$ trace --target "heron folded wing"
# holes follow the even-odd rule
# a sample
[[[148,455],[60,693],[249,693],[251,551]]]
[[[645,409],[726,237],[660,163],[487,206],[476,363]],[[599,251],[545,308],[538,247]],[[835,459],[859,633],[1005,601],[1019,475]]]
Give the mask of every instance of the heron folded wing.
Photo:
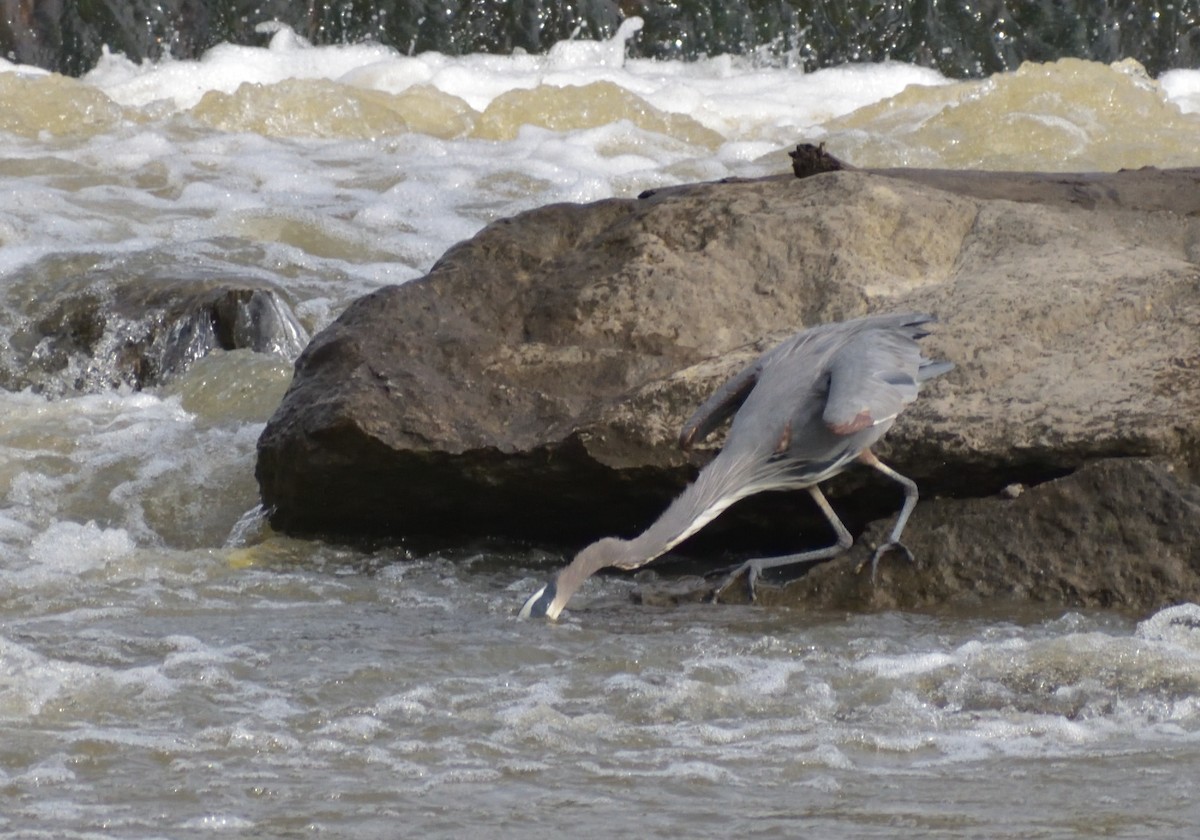
[[[849,435],[874,425],[894,419],[905,406],[916,399],[918,388],[916,376],[922,359],[919,349],[911,338],[891,332],[872,330],[860,334],[837,350],[829,364],[829,389],[822,418],[829,429],[838,435]]]
[[[709,433],[737,411],[745,401],[759,379],[762,369],[761,357],[729,380],[710,396],[692,415],[684,425],[679,438],[680,448],[688,449],[695,443],[704,439]]]
[[[916,378],[918,382],[923,382],[953,370],[955,366],[952,362],[937,360],[930,360],[922,359]]]

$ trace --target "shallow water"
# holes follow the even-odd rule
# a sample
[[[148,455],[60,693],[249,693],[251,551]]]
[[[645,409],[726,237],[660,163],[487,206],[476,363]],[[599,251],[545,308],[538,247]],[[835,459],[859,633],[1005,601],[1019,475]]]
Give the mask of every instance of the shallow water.
[[[564,558],[528,547],[466,545],[437,553],[414,543],[357,551],[273,535],[262,523],[253,476],[255,439],[289,381],[290,359],[237,351],[212,355],[157,390],[108,389],[107,359],[83,359],[0,397],[0,832],[10,836],[178,836],[208,830],[235,836],[560,835],[562,831],[647,836],[986,836],[990,837],[1181,836],[1196,822],[1200,607],[1184,606],[1146,618],[997,604],[980,613],[837,615],[723,606],[643,607],[628,596],[642,582],[613,577],[590,582],[559,625],[515,621],[515,608]],[[0,364],[14,368],[35,307],[83,278],[241,276],[277,285],[311,333],[361,293],[422,275],[445,249],[494,219],[553,201],[587,201],[690,180],[787,171],[790,144],[822,140],[855,163],[1080,168],[1199,163],[1200,71],[1177,71],[1156,82],[1131,68],[1067,63],[958,84],[929,71],[888,63],[806,74],[723,58],[694,63],[621,61],[619,44],[565,44],[549,56],[402,57],[376,46],[311,48],[284,30],[267,50],[221,46],[200,61],[135,66],[113,55],[81,82],[10,67],[0,75]]]
[[[258,567],[195,552],[187,564],[162,569],[108,533],[60,534],[112,558],[66,596],[54,581],[28,576],[0,608],[21,618],[5,622],[0,647],[4,663],[2,785],[7,804],[0,828],[70,837],[98,828],[124,836],[157,836],[200,827],[279,837],[327,831],[342,837],[457,836],[468,832],[549,837],[567,828],[644,836],[893,836],[900,828],[930,836],[1184,836],[1200,812],[1192,766],[1200,757],[1200,607],[1180,607],[1138,624],[1110,614],[1034,613],[1015,606],[986,615],[843,615],[697,605],[667,611],[633,606],[627,580],[605,580],[558,626],[512,620],[512,606],[534,583],[528,554],[462,553],[403,562],[392,552],[367,558],[296,546]]]

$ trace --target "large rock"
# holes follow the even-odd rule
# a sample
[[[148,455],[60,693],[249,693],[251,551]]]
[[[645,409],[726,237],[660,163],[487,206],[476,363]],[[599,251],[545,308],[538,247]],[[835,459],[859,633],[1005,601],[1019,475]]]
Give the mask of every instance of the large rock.
[[[1154,456],[1194,471],[1200,464],[1200,221],[1186,206],[1200,184],[1198,171],[1120,173],[1072,181],[1068,175],[999,190],[1003,178],[924,183],[912,174],[841,171],[810,177],[707,184],[662,191],[643,199],[545,207],[495,224],[448,252],[425,278],[360,299],[311,343],[298,361],[294,383],[260,440],[258,476],[274,526],[291,532],[341,534],[437,532],[583,540],[605,533],[631,534],[650,522],[721,441],[686,455],[674,445],[682,421],[710,391],[763,348],[801,327],[886,310],[933,310],[943,320],[925,348],[958,368],[930,384],[885,440],[881,453],[918,481],[925,496],[986,497],[1013,482],[1040,483],[1102,458]],[[802,495],[769,494],[737,504],[701,535],[740,547],[796,550],[800,530],[823,542],[828,532]],[[855,470],[833,483],[834,503],[854,531],[897,507],[896,488]]]

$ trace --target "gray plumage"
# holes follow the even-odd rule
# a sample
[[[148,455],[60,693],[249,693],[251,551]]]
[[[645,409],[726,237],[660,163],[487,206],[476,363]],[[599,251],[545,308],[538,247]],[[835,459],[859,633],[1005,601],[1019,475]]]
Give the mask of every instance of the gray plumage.
[[[844,470],[856,458],[902,484],[906,498],[888,543],[878,548],[872,559],[872,572],[881,554],[894,549],[909,553],[898,540],[918,495],[915,484],[878,461],[869,449],[886,433],[904,407],[916,399],[921,382],[951,370],[952,364],[923,357],[916,342],[928,334],[923,327],[936,319],[930,314],[907,313],[872,316],[808,329],[794,335],[766,353],[719,388],[685,423],[679,444],[686,449],[701,440],[732,415],[733,419],[723,449],[645,532],[631,540],[607,538],[589,546],[523,606],[521,614],[555,618],[584,580],[603,567],[637,568],[653,560],[700,529],[737,500],[768,490],[807,489],[836,532],[838,541],[830,547],[782,557],[754,559],[739,566],[716,591],[718,595],[743,574],[753,597],[755,581],[763,569],[832,557],[849,548],[852,539],[816,485]]]

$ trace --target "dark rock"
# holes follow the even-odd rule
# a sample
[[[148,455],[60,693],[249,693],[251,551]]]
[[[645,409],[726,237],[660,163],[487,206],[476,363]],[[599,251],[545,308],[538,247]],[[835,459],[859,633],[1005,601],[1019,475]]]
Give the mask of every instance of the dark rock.
[[[308,337],[279,289],[263,280],[230,281],[222,277],[197,275],[196,271],[162,264],[147,268],[81,266],[74,272],[68,258],[35,265],[33,273],[65,277],[36,300],[22,299],[24,284],[18,277],[10,287],[5,316],[15,319],[10,345],[0,363],[0,385],[11,390],[26,388],[49,393],[93,391],[124,385],[141,388],[162,384],[213,350],[248,349],[295,359]]]
[[[792,161],[793,174],[798,178],[804,178],[828,172],[844,170],[853,168],[825,151],[824,144],[801,144],[788,154]]]

